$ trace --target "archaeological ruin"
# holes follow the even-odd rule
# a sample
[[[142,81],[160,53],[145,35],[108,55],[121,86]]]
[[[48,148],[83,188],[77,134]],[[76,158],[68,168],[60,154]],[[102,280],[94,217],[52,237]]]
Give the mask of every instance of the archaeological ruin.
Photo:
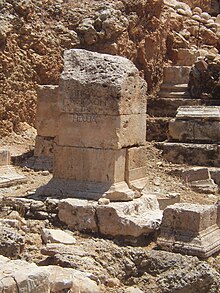
[[[220,282],[220,6],[218,0],[91,0],[50,0],[46,1],[28,0],[1,0],[0,5],[0,245],[0,292],[15,293],[167,293],[220,293]]]

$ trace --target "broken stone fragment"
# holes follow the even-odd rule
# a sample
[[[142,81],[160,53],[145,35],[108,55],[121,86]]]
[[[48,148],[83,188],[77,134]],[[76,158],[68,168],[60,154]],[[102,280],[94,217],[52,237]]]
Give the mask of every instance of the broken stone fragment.
[[[59,211],[58,215],[61,221],[68,225],[72,229],[82,231],[99,232],[102,234],[112,236],[130,236],[137,237],[151,233],[158,229],[162,218],[162,213],[159,209],[158,203],[155,195],[144,195],[141,197],[129,202],[112,202],[107,205],[100,205],[94,201],[71,199],[67,199],[61,200],[58,207]]]
[[[49,229],[44,228],[41,232],[41,235],[43,239],[44,243],[57,243],[70,244],[74,244],[76,243],[76,239],[73,236],[66,232],[61,230],[55,229]]]

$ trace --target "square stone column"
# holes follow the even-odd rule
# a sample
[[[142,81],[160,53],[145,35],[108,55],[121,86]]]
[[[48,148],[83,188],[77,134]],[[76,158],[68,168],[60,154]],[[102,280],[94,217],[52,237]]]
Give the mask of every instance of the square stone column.
[[[56,186],[60,186],[64,195],[83,198],[95,199],[106,197],[112,200],[130,200],[139,195],[139,191],[132,187],[130,181],[144,178],[144,169],[137,172],[129,172],[129,168],[134,169],[129,160],[132,148],[136,149],[144,146],[146,139],[146,95],[147,87],[146,83],[139,75],[138,70],[131,61],[122,57],[96,53],[79,49],[75,49],[64,52],[64,70],[61,75],[59,85],[58,103],[57,107],[60,111],[56,121],[57,132],[55,139],[54,164],[54,172],[53,181]],[[142,164],[138,164],[139,169],[144,163],[144,155]],[[144,153],[140,151],[139,158]]]

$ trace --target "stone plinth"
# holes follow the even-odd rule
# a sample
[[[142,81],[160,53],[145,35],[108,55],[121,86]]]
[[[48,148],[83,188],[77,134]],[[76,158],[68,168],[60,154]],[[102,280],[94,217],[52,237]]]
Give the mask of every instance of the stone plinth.
[[[163,249],[176,252],[180,252],[185,254],[194,255],[205,258],[220,250],[220,230],[217,224],[217,207],[213,205],[202,205],[183,203],[178,203],[168,207],[164,211],[160,235],[158,239],[158,243]]]
[[[145,167],[146,162],[145,158],[146,124],[146,82],[139,76],[139,72],[132,62],[125,58],[75,49],[66,51],[64,55],[64,70],[60,78],[59,87],[44,86],[39,89],[40,100],[37,115],[39,115],[37,124],[39,128],[38,135],[38,153],[47,152],[48,147],[42,147],[48,141],[48,137],[55,136],[54,159],[54,173],[53,179],[46,187],[47,192],[59,189],[64,196],[93,199],[97,200],[101,197],[106,197],[112,201],[131,200],[136,197],[140,196],[140,192],[144,187],[144,180],[146,176]],[[52,106],[48,108],[48,100],[51,100]],[[49,120],[44,125],[44,121],[48,116]],[[136,185],[131,183],[137,179]],[[133,156],[136,163],[132,164]],[[54,113],[46,113],[52,111]]]

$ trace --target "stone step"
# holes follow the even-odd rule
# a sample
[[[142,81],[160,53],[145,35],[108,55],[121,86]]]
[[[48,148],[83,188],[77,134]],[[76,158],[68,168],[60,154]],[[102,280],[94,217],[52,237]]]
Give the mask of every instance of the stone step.
[[[167,139],[168,137],[168,133],[169,121],[173,118],[171,117],[147,117],[146,122],[146,140],[149,141],[156,141],[161,142]]]
[[[175,117],[177,110],[180,106],[200,106],[204,105],[209,106],[219,106],[220,104],[220,99],[198,99],[178,98],[164,98],[160,97],[156,98],[152,98],[150,97],[147,102],[147,114],[154,117]]]
[[[164,142],[162,143],[157,143],[156,146],[161,149],[162,149],[164,158],[173,163],[178,164],[187,164],[197,166],[205,166],[220,167],[220,144],[204,144],[186,143]]]
[[[188,85],[187,83],[183,84],[175,84],[167,83],[163,83],[162,85],[161,83],[160,89],[166,91],[171,91],[175,92],[182,91],[187,91],[188,89]]]
[[[189,79],[189,75],[191,68],[191,66],[168,66],[164,67],[164,75],[163,82],[166,83],[171,83],[175,84],[188,83]]]
[[[150,116],[159,117],[175,117],[178,107],[183,106],[185,106],[204,105],[204,100],[200,99],[196,99],[176,98],[149,98],[147,104],[148,104],[147,108],[147,112]]]
[[[183,98],[188,99],[186,98],[190,99],[191,97],[189,92],[187,91],[171,91],[173,90],[167,91],[163,90],[159,92],[158,95],[159,97],[166,98]]]

